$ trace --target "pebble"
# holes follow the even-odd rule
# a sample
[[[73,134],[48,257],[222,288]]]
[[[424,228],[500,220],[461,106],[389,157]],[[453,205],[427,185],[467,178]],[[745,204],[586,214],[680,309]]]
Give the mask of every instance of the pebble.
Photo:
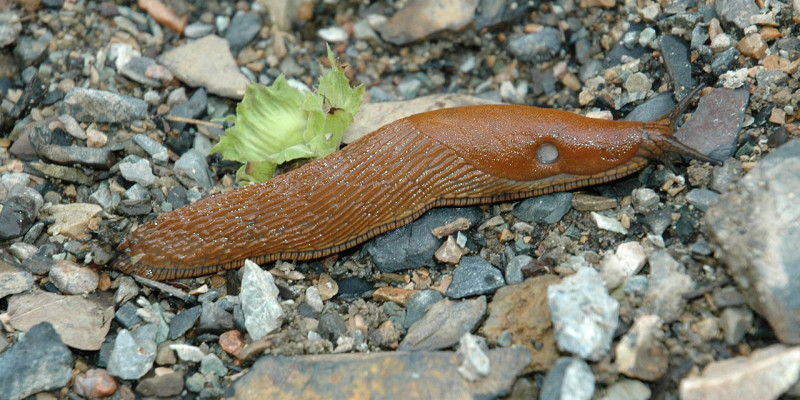
[[[26,196],[14,196],[7,199],[1,211],[0,209],[0,240],[10,240],[25,235],[35,222],[38,214],[38,208],[34,199]]]
[[[383,25],[378,28],[384,40],[396,45],[404,45],[427,37],[433,34],[444,31],[459,31],[473,22],[478,1],[472,0],[465,1],[431,0],[412,0],[388,19]]]
[[[584,194],[579,194],[574,195],[571,204],[572,208],[579,212],[599,211],[616,208],[618,206],[617,199]]]
[[[119,73],[130,79],[145,85],[157,88],[172,81],[174,77],[171,72],[162,66],[157,64],[156,61],[148,57],[133,57],[119,69]]]
[[[706,213],[705,220],[710,241],[718,246],[717,255],[724,263],[729,274],[738,282],[749,305],[760,313],[770,324],[779,340],[785,343],[800,343],[800,317],[794,311],[794,293],[799,290],[800,279],[794,279],[800,272],[797,256],[796,246],[800,232],[800,204],[796,200],[796,194],[800,192],[800,142],[790,141],[762,159],[730,192],[724,194]]]
[[[378,269],[385,273],[434,265],[434,254],[440,245],[440,241],[430,233],[434,228],[448,224],[460,217],[468,218],[474,226],[483,218],[482,212],[476,208],[438,208],[427,212],[422,217],[408,225],[388,232],[375,238],[368,242],[367,249]]]
[[[710,190],[706,189],[698,189],[696,188],[687,193],[686,199],[688,203],[692,205],[699,210],[705,212],[710,206],[715,201],[719,198],[719,194]]]
[[[425,315],[429,309],[431,305],[435,304],[443,299],[442,294],[434,290],[423,290],[414,294],[406,304],[406,316],[403,322],[404,329],[408,329]]]
[[[614,333],[618,324],[619,304],[614,298],[610,297],[598,272],[591,268],[583,268],[573,275],[566,278],[560,283],[548,287],[548,304],[554,328],[556,341],[560,350],[575,354],[586,359],[596,361],[602,359],[610,349]]]
[[[524,277],[523,274],[522,269],[535,261],[532,257],[522,254],[524,255],[518,255],[511,259],[505,269],[505,278],[506,284],[511,285],[522,283]]]
[[[210,301],[206,301],[202,303],[202,308],[197,328],[198,333],[203,333],[218,334],[230,330],[234,328],[233,315],[222,307],[217,303]]]
[[[531,351],[532,359],[530,364],[526,371],[547,371],[553,366],[558,356],[549,308],[547,304],[547,291],[549,287],[562,281],[556,276],[552,275],[546,275],[538,277],[529,278],[521,284],[506,286],[497,291],[488,307],[489,315],[480,330],[490,342],[498,344],[506,337],[510,336],[508,345],[523,345]]]
[[[124,328],[129,330],[132,329],[142,321],[140,317],[137,315],[139,308],[135,306],[132,302],[126,302],[120,306],[117,310],[115,314],[115,320]]]
[[[73,116],[78,122],[117,123],[144,119],[147,115],[148,104],[140,99],[107,91],[78,87],[74,87],[68,91],[62,103],[61,113]]]
[[[600,229],[625,235],[628,233],[628,230],[622,226],[621,222],[618,219],[602,215],[595,212],[591,212],[591,216],[597,225],[598,228]]]
[[[140,146],[144,150],[157,162],[165,163],[169,160],[168,151],[166,147],[160,143],[154,140],[148,136],[143,134],[138,134],[133,137],[134,142]]]
[[[796,382],[800,373],[800,348],[774,344],[774,345],[753,351],[748,357],[740,356],[720,361],[715,361],[707,365],[700,376],[691,376],[682,380],[679,387],[681,400],[725,400],[737,398],[748,399],[777,399]]]
[[[324,40],[324,41],[334,43],[345,42],[350,38],[346,31],[342,28],[338,26],[332,26],[325,28],[319,29],[317,32],[317,36]]]
[[[225,34],[225,38],[233,51],[237,51],[248,45],[258,34],[262,26],[261,20],[257,12],[250,12],[238,11],[233,17],[230,23],[230,27]]]
[[[441,246],[434,254],[435,259],[440,262],[446,263],[452,265],[458,264],[463,256],[469,253],[469,249],[463,247],[458,244],[456,238],[452,235],[448,235],[445,241]]]
[[[8,11],[0,13],[0,47],[4,47],[13,43],[15,43],[22,29],[22,25],[20,22],[18,13]]]
[[[157,58],[158,62],[166,67],[181,81],[192,87],[204,87],[209,93],[239,100],[243,98],[246,86],[249,82],[245,76],[240,72],[232,55],[231,50],[227,41],[215,35],[209,35],[202,38],[182,45],[163,53]],[[214,57],[208,57],[211,53]]]
[[[318,313],[322,311],[324,304],[319,292],[318,288],[316,286],[312,286],[307,288],[305,294],[305,304],[308,304],[314,311]]]
[[[680,38],[670,35],[662,35],[659,40],[661,50],[667,71],[672,79],[673,85],[673,90],[677,99],[682,99],[695,85],[695,81],[692,75],[692,65],[689,56],[689,47],[687,43]]]
[[[43,209],[43,214],[53,221],[47,229],[47,233],[51,235],[62,235],[74,239],[84,239],[89,237],[88,231],[90,227],[99,221],[99,217],[94,217],[102,211],[101,207],[95,204],[85,203],[72,203],[70,204],[56,204]]]
[[[513,212],[515,216],[527,222],[549,224],[557,222],[568,212],[572,204],[573,194],[568,192],[563,192],[529,198],[523,201],[516,206]]]
[[[463,334],[473,331],[485,314],[487,306],[485,295],[469,300],[456,301],[445,299],[432,305],[426,314],[409,328],[405,337],[399,345],[398,350],[405,351],[440,350],[455,345]]]
[[[186,26],[183,33],[186,38],[193,39],[197,39],[210,34],[215,31],[215,25],[205,23],[201,21],[196,21]]]
[[[552,60],[562,49],[561,39],[561,33],[558,29],[550,27],[543,27],[540,31],[524,35],[510,40],[508,44],[508,48],[515,57],[521,61],[536,63]]]
[[[663,342],[662,321],[657,315],[642,315],[635,319],[633,325],[617,344],[615,361],[619,372],[629,377],[651,382],[659,380],[667,371],[669,367],[669,351]]]
[[[0,299],[10,295],[27,291],[33,286],[33,277],[30,272],[29,272],[17,267],[4,259],[0,259]]]
[[[733,345],[740,343],[751,328],[753,324],[753,313],[749,308],[739,307],[729,307],[724,309],[720,316],[720,320],[722,327],[726,344]]]
[[[579,400],[587,400],[592,399],[595,387],[595,378],[590,368],[586,362],[579,358],[563,357],[558,359],[552,369],[547,373],[541,388],[540,399]]]
[[[605,400],[646,400],[651,399],[652,392],[648,386],[641,381],[628,379],[621,379],[614,383],[607,388]]]
[[[188,187],[199,186],[209,189],[212,185],[211,176],[205,156],[201,154],[196,150],[191,149],[182,155],[180,159],[175,162],[173,169],[178,180]]]
[[[149,163],[146,159],[142,159],[135,156],[128,156],[118,164],[121,175],[127,180],[133,182],[140,184],[147,187],[155,183],[155,175],[153,175],[152,170]]]
[[[453,272],[453,279],[446,292],[446,297],[457,299],[467,297],[494,293],[499,288],[505,285],[505,282],[501,272],[487,261],[480,257],[471,256],[462,258],[460,264]]]
[[[619,245],[613,254],[608,254],[604,257],[599,269],[606,286],[609,290],[613,290],[620,286],[629,278],[637,274],[644,267],[646,260],[645,250],[639,242],[626,242]]]
[[[484,339],[466,332],[459,341],[459,346],[456,354],[459,359],[460,363],[457,370],[461,375],[465,379],[472,382],[478,381],[485,377],[489,374],[491,367],[489,358],[486,352],[488,350]]]
[[[189,99],[178,104],[172,107],[169,114],[171,116],[194,119],[198,119],[205,114],[208,106],[208,98],[206,90],[201,87],[196,90]],[[186,124],[181,122],[171,122],[172,127],[178,130],[183,130]]]
[[[720,18],[723,23],[731,23],[736,25],[739,29],[743,30],[752,24],[750,22],[751,17],[761,12],[755,3],[745,0],[721,0],[714,3],[716,13]]]
[[[634,209],[639,213],[646,214],[656,210],[660,200],[658,194],[653,189],[647,188],[637,188],[632,191],[631,198]]]
[[[179,370],[175,370],[168,368],[160,367],[155,369],[155,375],[143,378],[136,386],[136,391],[143,396],[162,398],[176,396],[180,395],[184,388],[184,373]]]
[[[340,300],[345,299],[359,298],[366,293],[371,291],[375,288],[370,283],[361,278],[355,276],[351,276],[337,281],[338,290],[336,298]]]
[[[182,344],[173,344],[168,347],[174,351],[180,359],[185,361],[197,363],[197,362],[201,362],[205,354],[199,347],[195,346],[188,345]]]
[[[200,366],[200,371],[203,375],[207,376],[212,373],[219,377],[225,376],[228,372],[228,369],[224,365],[222,361],[213,353],[210,353],[203,356]]]
[[[347,326],[343,318],[338,313],[332,312],[326,312],[320,317],[317,332],[323,338],[333,343],[335,343],[338,338],[346,334],[347,330]]]
[[[221,334],[218,342],[221,348],[227,353],[235,357],[239,357],[240,354],[246,343],[244,335],[238,330],[231,330]]]
[[[695,289],[695,284],[691,277],[687,274],[684,267],[678,262],[665,250],[657,250],[650,255],[648,260],[650,267],[649,286],[642,306],[643,312],[658,315],[666,324],[678,320],[686,305],[686,300],[681,296]]]
[[[744,55],[759,60],[766,56],[768,47],[767,44],[759,33],[752,33],[745,36],[738,42],[736,48]]]
[[[140,326],[131,332],[126,329],[119,330],[112,350],[109,359],[107,369],[110,374],[119,378],[127,380],[139,379],[147,373],[152,367],[155,360],[157,347],[155,340],[158,327],[152,324]]]
[[[324,273],[320,275],[317,285],[318,293],[321,301],[329,300],[335,296],[339,293],[339,286],[337,282],[330,277],[330,275]]]
[[[96,369],[92,368],[79,375],[75,378],[74,387],[76,394],[90,399],[106,397],[112,395],[117,391],[118,385],[117,380],[104,369]]]
[[[185,310],[174,316],[169,323],[169,330],[168,339],[173,340],[178,339],[191,329],[199,318],[202,312],[202,306],[198,305]]]
[[[250,260],[245,260],[241,291],[239,295],[245,320],[245,327],[253,340],[258,340],[281,326],[285,316],[284,312],[278,300],[278,290],[270,273],[263,270]]]
[[[690,119],[676,131],[675,137],[688,146],[718,160],[724,160],[734,154],[740,130],[744,121],[744,116],[749,100],[749,92],[745,89],[739,89],[735,90],[720,88],[700,98],[697,108]]]
[[[99,275],[93,270],[70,261],[64,260],[55,260],[48,276],[51,282],[64,294],[71,295],[84,294],[93,292],[97,288],[99,281]]]
[[[40,392],[59,389],[67,385],[72,377],[73,357],[68,347],[64,344],[52,325],[46,322],[42,322],[32,327],[21,340],[0,354],[0,391],[6,399],[22,399]]]
[[[58,118],[63,124],[66,131],[75,138],[85,140],[87,137],[86,132],[82,129],[77,121],[71,115],[67,114],[61,114]]]

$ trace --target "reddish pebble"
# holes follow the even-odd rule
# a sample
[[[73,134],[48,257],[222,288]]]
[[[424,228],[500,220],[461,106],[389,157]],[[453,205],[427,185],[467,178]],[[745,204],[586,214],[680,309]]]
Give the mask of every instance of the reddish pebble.
[[[243,335],[240,331],[236,330],[233,330],[222,333],[219,338],[219,343],[223,350],[228,353],[236,357],[238,357],[243,348],[245,344],[245,340]]]
[[[118,387],[116,379],[110,375],[105,369],[91,369],[75,378],[74,387],[75,392],[81,396],[88,398],[100,398],[109,396],[115,393]]]

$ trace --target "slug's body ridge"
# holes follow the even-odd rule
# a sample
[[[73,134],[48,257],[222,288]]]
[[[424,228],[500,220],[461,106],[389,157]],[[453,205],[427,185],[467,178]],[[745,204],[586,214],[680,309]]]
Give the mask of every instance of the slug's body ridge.
[[[596,120],[564,111],[512,105],[487,105],[445,109],[414,115],[391,123],[334,153],[265,182],[203,199],[186,207],[159,215],[156,219],[139,227],[119,248],[122,253],[114,266],[120,270],[158,280],[198,276],[241,266],[247,257],[258,263],[279,259],[302,260],[323,257],[346,249],[386,231],[405,225],[433,207],[508,201],[610,181],[641,170],[648,160],[664,151],[673,151],[675,141],[671,139],[673,120],[661,120],[650,123]]]

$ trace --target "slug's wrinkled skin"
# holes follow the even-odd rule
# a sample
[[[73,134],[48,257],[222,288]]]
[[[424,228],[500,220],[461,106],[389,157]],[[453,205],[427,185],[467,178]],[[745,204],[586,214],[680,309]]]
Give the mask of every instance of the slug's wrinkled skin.
[[[662,119],[649,123],[598,120],[559,110],[509,105],[487,105],[445,109],[414,115],[391,123],[334,153],[265,182],[203,199],[189,206],[159,215],[155,220],[141,226],[118,247],[121,253],[114,267],[124,272],[158,280],[198,276],[238,267],[248,258],[258,263],[281,259],[305,260],[327,256],[363,242],[379,234],[409,223],[431,208],[443,206],[459,206],[508,201],[607,182],[639,171],[652,159],[675,153],[713,161],[672,139],[673,124],[689,102],[685,100]]]

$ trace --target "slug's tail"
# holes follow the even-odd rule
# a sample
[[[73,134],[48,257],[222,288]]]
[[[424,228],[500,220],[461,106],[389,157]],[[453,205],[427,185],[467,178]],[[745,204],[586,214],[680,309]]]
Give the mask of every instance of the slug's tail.
[[[716,165],[722,165],[721,161],[714,159],[683,143],[673,136],[675,126],[694,99],[701,91],[704,85],[700,84],[691,91],[674,107],[668,112],[654,121],[646,123],[643,128],[643,145],[640,150],[640,155],[650,159],[655,159],[670,165],[669,160],[669,155],[679,155]]]

